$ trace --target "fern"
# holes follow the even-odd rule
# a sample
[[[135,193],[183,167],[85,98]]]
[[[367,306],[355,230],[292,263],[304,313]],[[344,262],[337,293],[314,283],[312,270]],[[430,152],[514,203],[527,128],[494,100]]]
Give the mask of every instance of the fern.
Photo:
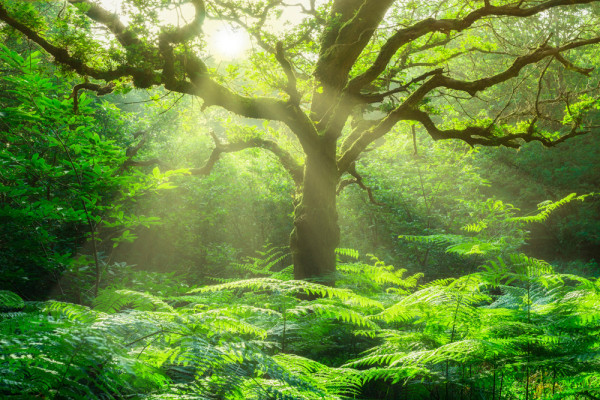
[[[184,399],[188,398],[225,399],[327,399],[364,398],[389,389],[390,397],[430,399],[433,392],[440,398],[458,397],[499,398],[522,398],[527,385],[541,398],[573,399],[577,395],[593,394],[599,378],[600,360],[597,334],[600,330],[600,287],[597,280],[556,273],[551,264],[519,254],[497,258],[486,263],[479,272],[459,277],[435,280],[417,287],[419,275],[408,276],[374,257],[372,265],[360,263],[340,264],[341,283],[355,289],[325,286],[309,282],[258,278],[196,288],[181,296],[163,297],[129,290],[106,290],[94,301],[94,308],[52,301],[37,305],[28,303],[22,311],[0,312],[0,397],[96,399],[115,398]]]
[[[284,251],[284,248],[271,246],[269,243],[262,247],[264,250],[256,252],[258,256],[256,257],[246,257],[243,263],[235,263],[231,265],[232,269],[249,273],[252,276],[260,276],[264,277],[278,274],[278,272],[271,270],[276,266],[289,257],[289,252]]]
[[[531,223],[536,222],[540,223],[546,221],[551,214],[559,208],[574,201],[583,201],[587,198],[591,196],[598,195],[595,193],[591,193],[579,196],[575,193],[571,193],[565,197],[555,202],[547,201],[539,204],[538,209],[539,213],[533,216],[521,217],[517,217],[510,219],[513,221],[525,223]]]
[[[20,310],[25,307],[25,303],[21,297],[14,293],[9,291],[4,290],[0,290],[0,312],[9,311]]]
[[[426,368],[420,367],[397,367],[395,368],[373,368],[363,371],[359,371],[358,376],[362,379],[363,384],[374,380],[389,381],[392,385],[401,382],[408,382],[409,380],[418,379],[422,380],[426,378],[431,380],[435,380],[433,372]]]
[[[497,251],[502,250],[502,239],[493,241],[482,240],[475,237],[466,237],[461,235],[443,234],[439,234],[437,235],[420,236],[404,235],[400,235],[398,238],[411,242],[436,245],[439,246],[445,245],[446,252],[465,256],[486,254]]]
[[[148,369],[142,362],[128,356],[127,349],[116,343],[114,337],[94,328],[90,323],[91,319],[80,317],[88,314],[84,308],[66,304],[52,303],[47,308],[59,318],[49,318],[41,313],[33,312],[18,321],[9,321],[19,326],[12,332],[28,332],[9,336],[5,335],[5,325],[0,325],[2,349],[0,356],[0,370],[10,371],[11,380],[0,379],[0,394],[7,395],[18,394],[27,398],[34,398],[39,393],[49,393],[55,398],[94,399],[104,398],[105,394],[114,393],[130,394],[137,393],[143,386],[146,390],[162,387],[167,382],[162,376],[153,372],[143,372]]]
[[[175,311],[172,307],[159,298],[150,294],[128,290],[106,290],[94,299],[94,308],[99,311],[110,313],[114,313],[123,309],[129,307],[144,311],[156,311],[171,312]]]
[[[408,271],[404,269],[397,270],[392,266],[385,265],[385,263],[374,256],[369,255],[374,263],[373,265],[359,263],[347,264],[338,264],[337,268],[338,272],[343,272],[346,276],[346,280],[358,277],[368,280],[377,285],[392,285],[401,288],[412,288],[416,286],[417,282],[424,274],[418,273],[403,279],[403,275]],[[344,284],[343,280],[340,284]]]
[[[343,396],[354,397],[359,395],[362,382],[354,370],[345,368],[333,368],[307,358],[291,354],[280,354],[275,357],[276,361],[287,368],[291,372],[311,381],[314,386],[322,388],[323,392],[332,394],[336,396]]]
[[[279,317],[276,311],[241,305],[236,308],[210,308],[197,312],[187,307],[175,309],[156,296],[132,291],[105,291],[96,302],[96,309],[64,303],[50,302],[44,305],[42,312],[14,318],[9,325],[0,323],[2,350],[0,357],[0,371],[11,371],[9,379],[0,378],[0,394],[24,393],[31,398],[41,393],[76,399],[98,399],[118,393],[123,396],[150,390],[165,391],[168,387],[181,398],[264,398],[267,388],[255,385],[263,374],[269,375],[276,393],[319,393],[318,398],[326,394],[307,380],[296,377],[253,345],[255,337],[261,345],[267,334],[266,330],[239,318],[256,316]],[[14,336],[14,332],[23,332],[22,326],[29,325],[36,319],[43,322],[36,324],[37,334],[29,330],[26,340]],[[155,398],[170,397],[167,392],[150,396]],[[26,373],[34,379],[25,379]]]
[[[360,256],[359,252],[357,250],[348,248],[336,248],[335,251],[336,254],[339,255],[354,259],[354,260],[358,260]]]
[[[54,301],[48,301],[41,310],[59,317],[63,316],[70,320],[75,322],[92,323],[98,318],[100,314],[84,306],[70,303],[66,303]]]
[[[465,225],[461,229],[467,232],[474,233],[478,233],[482,231],[488,227],[487,223],[484,221],[479,221],[474,223]]]
[[[279,292],[287,294],[296,294],[317,295],[323,297],[337,298],[343,301],[363,307],[368,308],[372,307],[377,308],[383,308],[381,303],[366,297],[358,295],[349,290],[345,289],[336,288],[305,281],[284,281],[268,278],[258,278],[202,287],[192,290],[188,293],[201,293],[214,292],[228,290],[251,290],[257,292],[262,291]]]
[[[309,313],[315,313],[321,317],[332,318],[351,324],[355,325],[358,327],[369,328],[375,330],[379,329],[379,326],[374,323],[370,320],[366,318],[360,313],[348,308],[336,306],[331,304],[322,304],[314,302],[307,305],[301,305],[285,311],[289,314],[298,315],[305,315]]]

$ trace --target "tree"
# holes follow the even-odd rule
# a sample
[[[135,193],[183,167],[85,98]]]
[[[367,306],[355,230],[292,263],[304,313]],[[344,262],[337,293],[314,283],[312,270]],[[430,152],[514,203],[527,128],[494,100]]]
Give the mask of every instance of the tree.
[[[204,167],[189,170],[194,174],[207,175],[222,154],[258,146],[273,153],[292,176],[297,188],[293,229],[290,240],[296,279],[325,278],[335,271],[335,249],[339,241],[336,206],[337,188],[354,183],[366,188],[354,162],[377,141],[398,125],[417,124],[435,139],[458,139],[473,145],[519,147],[523,142],[537,141],[550,147],[591,130],[585,111],[598,106],[593,77],[570,86],[550,87],[542,79],[550,70],[592,76],[593,49],[600,41],[600,34],[594,21],[600,0],[548,0],[490,1],[439,0],[430,2],[379,0],[330,0],[319,6],[315,0],[289,4],[282,0],[190,0],[174,7],[192,4],[195,12],[192,22],[176,26],[161,23],[160,13],[170,2],[127,0],[128,23],[91,0],[70,0],[62,7],[4,0],[0,4],[0,19],[53,56],[56,62],[86,78],[105,82],[109,85],[131,81],[136,88],[156,86],[202,99],[204,107],[217,106],[242,117],[270,121],[285,127],[298,142],[302,153],[298,156],[272,138],[258,135],[226,142],[214,135],[215,147]],[[227,22],[248,32],[258,47],[249,59],[239,61],[237,67],[249,69],[240,90],[230,89],[231,67],[224,73],[207,61],[204,25],[206,17]],[[308,15],[302,22],[277,34],[268,25],[287,7]],[[570,17],[569,31],[554,29],[557,15]],[[92,32],[99,26],[111,33],[111,39],[101,40]],[[548,108],[564,107],[562,121],[548,115]],[[534,76],[536,84],[522,84]],[[108,86],[97,85],[95,89],[106,91]],[[579,97],[578,92],[587,92],[587,98]]]

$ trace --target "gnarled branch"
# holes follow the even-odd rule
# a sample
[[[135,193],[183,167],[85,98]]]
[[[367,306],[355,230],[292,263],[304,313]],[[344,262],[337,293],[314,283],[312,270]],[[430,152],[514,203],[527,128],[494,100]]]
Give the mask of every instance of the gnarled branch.
[[[439,130],[433,128],[433,123],[427,113],[418,110],[419,105],[428,93],[437,88],[441,87],[465,92],[474,97],[479,92],[518,76],[521,70],[527,66],[538,62],[548,57],[555,57],[565,51],[593,44],[600,43],[600,36],[589,39],[572,42],[559,47],[552,47],[543,45],[529,54],[516,58],[512,65],[504,71],[494,75],[472,81],[461,81],[444,75],[440,72],[435,74],[411,94],[405,101],[376,124],[361,133],[354,131],[349,136],[355,140],[343,146],[344,152],[338,159],[338,168],[340,172],[346,171],[349,167],[366,148],[371,143],[389,132],[397,122],[404,120],[414,120],[422,123],[434,138],[456,138],[464,140],[471,144],[496,145],[503,145],[511,147],[518,147],[516,140],[521,139],[528,141],[535,140],[539,141],[545,146],[553,146],[571,137],[580,135],[584,133],[575,129],[562,138],[553,141],[545,138],[527,133],[498,137],[493,134],[492,126],[487,128],[477,127],[470,127],[460,131],[453,130],[445,131],[442,135]]]
[[[222,143],[215,134],[211,131],[215,146],[204,166],[197,168],[190,169],[191,175],[208,175],[210,173],[222,154],[241,151],[250,148],[262,148],[270,151],[277,157],[282,165],[288,172],[297,186],[301,184],[303,177],[303,169],[288,152],[284,150],[275,142],[269,139],[255,138],[244,141],[229,143]]]
[[[72,92],[70,97],[73,98],[73,109],[74,113],[78,113],[79,91],[83,89],[90,90],[96,92],[100,96],[110,93],[114,90],[115,84],[111,82],[107,85],[103,86],[101,85],[88,82],[84,82],[76,85],[73,87]]]
[[[515,5],[492,6],[489,2],[484,3],[484,6],[471,12],[462,18],[454,19],[437,19],[431,18],[418,22],[411,26],[400,30],[390,37],[380,50],[374,63],[366,71],[352,79],[348,84],[346,90],[352,93],[356,93],[377,78],[385,69],[398,50],[406,44],[431,32],[449,33],[453,31],[458,32],[465,30],[481,19],[492,16],[528,17],[558,6],[564,6],[591,3],[595,0],[549,0],[528,8],[521,8],[521,4]]]
[[[372,204],[380,206],[384,206],[384,203],[378,202],[375,198],[373,194],[372,189],[365,184],[362,177],[356,170],[355,163],[352,163],[350,167],[347,172],[354,178],[352,179],[345,179],[340,181],[337,188],[337,194],[339,195],[343,190],[346,187],[353,184],[357,184],[360,188],[366,191],[369,199]]]
[[[408,90],[409,87],[415,83],[422,81],[431,76],[436,75],[443,73],[443,68],[439,68],[434,70],[424,73],[412,79],[408,82],[388,91],[381,93],[375,93],[361,94],[360,97],[361,100],[367,103],[373,103],[382,102],[385,98],[398,93]]]
[[[117,15],[108,11],[92,1],[88,0],[67,0],[72,4],[86,4],[86,14],[93,20],[105,26],[115,37],[123,47],[136,46],[142,46],[143,44],[135,34],[124,25]]]
[[[547,147],[553,147],[571,138],[589,133],[590,132],[580,130],[578,125],[573,125],[570,132],[557,139],[550,139],[538,134],[535,129],[535,125],[537,121],[536,116],[531,120],[524,132],[514,133],[501,136],[494,135],[495,126],[493,124],[486,126],[471,126],[461,129],[456,129],[440,130],[434,123],[430,116],[426,112],[419,110],[407,110],[405,117],[406,119],[420,122],[424,126],[428,133],[434,140],[451,139],[459,139],[471,145],[502,146],[517,148],[520,146],[518,142],[520,140],[527,142],[537,141]]]
[[[111,81],[122,77],[129,76],[152,80],[154,74],[150,71],[145,70],[124,65],[112,70],[103,70],[91,67],[83,62],[80,58],[72,56],[67,50],[54,45],[25,24],[13,18],[4,7],[0,3],[0,19],[15,29],[21,32],[29,39],[40,46],[47,52],[54,57],[56,61],[68,67],[83,76],[89,76],[100,80]]]
[[[136,86],[142,88],[164,84],[166,89],[203,98],[205,106],[217,105],[244,117],[280,121],[286,124],[298,138],[304,149],[308,151],[318,147],[316,127],[298,106],[276,98],[243,96],[216,82],[208,73],[208,68],[200,58],[188,53],[182,63],[189,80],[174,79],[174,56],[170,44],[171,40],[178,41],[195,32],[192,27],[183,30],[173,36],[164,36],[158,50],[165,60],[162,73],[152,69],[144,69],[123,65],[111,70],[103,70],[89,66],[79,58],[70,54],[66,49],[56,46],[25,24],[12,17],[4,7],[0,4],[0,19],[19,31],[32,41],[39,45],[59,62],[82,75],[109,82],[124,77],[132,77]],[[99,22],[106,24],[117,35],[125,35],[124,27],[118,24],[115,16],[100,8],[93,7],[89,10]],[[155,60],[151,50],[146,52],[148,68],[152,68]],[[135,40],[127,35],[122,41]],[[199,6],[203,2],[195,1]],[[202,18],[197,16],[197,23]],[[90,0],[82,0],[79,2],[87,2]]]

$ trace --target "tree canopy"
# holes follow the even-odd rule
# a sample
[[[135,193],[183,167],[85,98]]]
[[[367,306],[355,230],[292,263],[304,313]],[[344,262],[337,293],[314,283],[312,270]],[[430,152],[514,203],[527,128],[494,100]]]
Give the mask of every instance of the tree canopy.
[[[272,152],[296,183],[294,228],[290,240],[297,279],[324,277],[335,270],[334,250],[339,242],[335,195],[350,183],[367,189],[354,162],[391,131],[409,126],[427,132],[434,140],[459,139],[471,145],[518,147],[533,140],[551,147],[594,129],[586,113],[597,107],[598,78],[593,68],[600,38],[597,21],[599,2],[593,0],[445,1],[340,0],[291,4],[284,1],[259,1],[193,0],[188,2],[126,1],[117,15],[92,0],[70,0],[64,3],[1,1],[0,20],[51,55],[58,64],[85,79],[72,92],[76,99],[82,89],[104,94],[131,85],[140,89],[159,85],[170,91],[194,96],[203,100],[203,107],[220,107],[240,117],[269,121],[270,129],[248,131],[239,138],[214,138],[214,150],[204,165],[190,170],[192,174],[207,175],[223,153],[258,147]],[[222,21],[247,34],[253,43],[248,55],[228,62],[224,69],[208,53],[206,25],[210,20]],[[284,29],[274,30],[273,25],[285,10],[295,10],[295,22],[288,22]],[[179,24],[164,20],[162,13],[174,8],[180,14]],[[297,146],[283,144],[276,130],[297,142]],[[130,159],[129,165],[147,161]]]

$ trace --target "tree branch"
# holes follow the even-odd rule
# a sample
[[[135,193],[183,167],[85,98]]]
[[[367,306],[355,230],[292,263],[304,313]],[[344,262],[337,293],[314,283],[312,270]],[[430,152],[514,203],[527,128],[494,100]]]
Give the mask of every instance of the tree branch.
[[[562,56],[563,55],[559,53],[555,55],[556,60],[558,60],[566,69],[577,72],[586,76],[590,76],[588,75],[595,69],[593,68],[584,68],[578,67]]]
[[[333,4],[321,39],[319,57],[315,67],[313,75],[318,83],[315,87],[311,108],[311,118],[318,122],[320,130],[325,131],[330,119],[333,118],[338,120],[339,112],[331,110],[339,105],[337,101],[342,90],[346,85],[350,70],[370,40],[393,1],[389,0],[335,0]],[[336,140],[335,129],[328,134],[330,140]]]
[[[103,86],[96,84],[88,82],[84,82],[76,85],[73,87],[72,92],[70,97],[73,98],[73,112],[78,114],[78,108],[79,94],[78,92],[83,89],[90,90],[96,92],[100,96],[107,94],[112,92],[115,86],[112,82],[107,85]]]
[[[215,133],[211,133],[215,146],[204,166],[197,168],[193,168],[189,169],[191,175],[209,175],[213,168],[220,158],[221,154],[226,153],[238,152],[250,148],[261,148],[269,151],[275,155],[281,164],[291,176],[296,186],[300,186],[303,178],[303,169],[289,153],[283,149],[274,141],[266,139],[255,138],[244,141],[229,143],[222,143]],[[128,158],[117,172],[117,174],[121,172],[128,167],[135,166],[135,167],[157,165],[162,165],[169,169],[172,167],[165,165],[160,159],[154,158],[154,159],[135,161],[133,158],[145,143],[147,132],[139,132],[133,135],[143,135],[142,139],[137,145],[130,147],[125,151]]]
[[[54,57],[56,61],[70,68],[83,76],[89,76],[99,80],[110,81],[127,76],[131,76],[141,81],[152,81],[156,78],[161,78],[151,71],[136,68],[126,65],[120,66],[113,70],[102,70],[90,67],[80,59],[69,54],[67,50],[56,46],[51,43],[25,24],[18,21],[10,16],[5,8],[0,3],[0,19],[15,29],[21,32],[29,39],[40,46],[47,52]]]
[[[281,0],[274,0],[267,3],[264,7],[261,12],[258,13],[253,10],[244,7],[237,4],[231,4],[227,2],[219,0],[213,0],[216,4],[230,11],[230,15],[225,15],[217,9],[217,12],[219,19],[233,22],[244,28],[248,34],[252,35],[255,39],[257,44],[266,51],[271,54],[275,54],[275,49],[272,45],[265,41],[261,35],[261,30],[266,22],[270,10],[279,4],[281,4]],[[258,20],[252,27],[237,14],[240,9],[247,14]]]
[[[170,43],[177,44],[188,41],[199,35],[202,31],[202,27],[206,14],[206,9],[204,0],[190,0],[195,10],[195,15],[193,21],[181,27],[171,28],[170,30],[166,30],[161,33],[159,41],[164,40]]]
[[[136,46],[144,45],[135,34],[126,28],[117,15],[108,11],[92,1],[88,0],[67,0],[72,4],[85,4],[87,9],[86,15],[93,20],[105,26],[115,37],[123,47]]]
[[[377,78],[385,69],[392,58],[401,47],[410,42],[431,32],[449,33],[453,31],[459,32],[470,27],[473,23],[486,17],[495,16],[528,17],[555,7],[591,3],[596,0],[549,0],[528,8],[521,8],[521,4],[515,5],[493,6],[485,2],[483,7],[472,11],[463,18],[457,19],[439,19],[429,18],[399,31],[392,35],[382,47],[373,65],[364,72],[351,80],[348,84],[346,90],[354,94]]]
[[[245,141],[230,143],[222,143],[215,134],[211,131],[215,146],[204,166],[200,168],[189,169],[192,175],[209,175],[214,166],[219,159],[221,154],[241,151],[250,148],[262,148],[270,151],[277,157],[282,165],[288,171],[297,187],[301,185],[303,177],[303,169],[288,152],[284,150],[274,141],[266,139],[256,138]]]
[[[436,75],[443,73],[443,68],[437,68],[439,69],[432,70],[414,78],[408,82],[388,91],[381,93],[375,93],[361,94],[360,99],[366,103],[376,103],[381,102],[387,97],[400,92],[405,91],[412,85],[415,83],[422,81],[431,76]]]
[[[277,60],[281,66],[285,73],[287,78],[287,85],[285,89],[290,97],[290,102],[296,105],[299,105],[301,97],[297,89],[297,82],[293,67],[291,63],[286,58],[284,53],[283,44],[281,41],[278,41],[276,45],[276,51],[275,55]]]
[[[359,187],[367,192],[370,202],[375,205],[382,206],[385,204],[377,201],[374,196],[370,187],[366,186],[361,175],[357,172],[355,167],[355,163],[352,163],[350,167],[347,172],[355,178],[353,179],[346,179],[339,182],[337,189],[337,193],[338,195],[342,192],[344,188],[352,184],[357,184]]]
[[[478,92],[489,88],[493,86],[506,81],[517,76],[524,67],[538,62],[550,56],[563,58],[560,53],[569,50],[593,44],[600,44],[600,37],[590,38],[590,39],[571,42],[565,45],[558,47],[542,46],[531,53],[517,58],[509,68],[498,74],[473,81],[461,81],[442,75],[438,75],[428,82],[432,89],[438,87],[443,87],[466,92],[473,96]],[[592,72],[586,69],[579,68],[580,71],[585,71]]]
[[[122,65],[113,70],[106,71],[90,67],[79,58],[71,55],[67,50],[54,45],[26,25],[12,18],[4,7],[0,4],[0,18],[14,28],[39,45],[59,62],[83,76],[89,76],[98,80],[111,81],[123,77],[132,77],[136,87],[143,88],[163,84],[167,90],[194,95],[204,100],[204,107],[216,105],[244,117],[280,121],[286,124],[298,138],[305,151],[314,151],[319,147],[317,130],[312,122],[299,106],[274,98],[241,96],[210,78],[206,64],[199,58],[192,54],[177,56],[173,55],[170,40],[180,40],[193,31],[191,27],[174,36],[164,36],[159,49],[165,62],[162,73],[149,69],[143,69]],[[124,34],[119,25],[109,17],[113,14],[98,12],[96,18],[101,22],[111,24],[113,30],[119,34]],[[181,63],[190,81],[175,78],[173,64],[177,61]],[[151,51],[145,53],[147,67],[151,69],[156,60]],[[85,3],[89,0],[79,0]],[[196,16],[198,21],[202,17]]]
[[[537,141],[547,147],[553,147],[571,138],[589,133],[588,131],[579,131],[577,124],[573,125],[571,131],[557,139],[550,139],[539,134],[535,129],[535,125],[538,119],[535,116],[530,123],[525,132],[514,133],[501,136],[495,134],[495,126],[492,124],[484,127],[480,126],[471,126],[461,129],[440,130],[434,123],[431,118],[427,113],[420,110],[408,110],[405,116],[406,119],[420,122],[425,128],[430,136],[435,140],[450,139],[459,139],[473,146],[477,144],[488,146],[503,146],[515,148],[520,147],[519,140],[527,142]]]
[[[400,105],[375,125],[361,133],[354,131],[349,137],[356,139],[343,147],[346,151],[338,158],[338,170],[343,173],[368,145],[391,130],[396,123],[402,120],[414,120],[423,123],[431,135],[440,138],[456,138],[465,140],[468,144],[503,145],[511,147],[519,147],[514,140],[521,139],[527,141],[536,140],[547,146],[553,146],[571,137],[583,134],[575,129],[563,138],[552,141],[529,133],[496,137],[490,128],[470,127],[463,131],[452,130],[443,132],[433,128],[433,123],[427,114],[417,109],[420,103],[431,90],[441,87],[465,92],[474,97],[479,92],[518,76],[520,72],[524,67],[538,62],[547,57],[555,57],[562,52],[584,46],[600,43],[600,37],[568,43],[560,47],[551,47],[544,45],[527,55],[516,58],[512,65],[504,71],[492,76],[472,81],[463,81],[454,79],[439,73],[434,75],[417,89]]]

